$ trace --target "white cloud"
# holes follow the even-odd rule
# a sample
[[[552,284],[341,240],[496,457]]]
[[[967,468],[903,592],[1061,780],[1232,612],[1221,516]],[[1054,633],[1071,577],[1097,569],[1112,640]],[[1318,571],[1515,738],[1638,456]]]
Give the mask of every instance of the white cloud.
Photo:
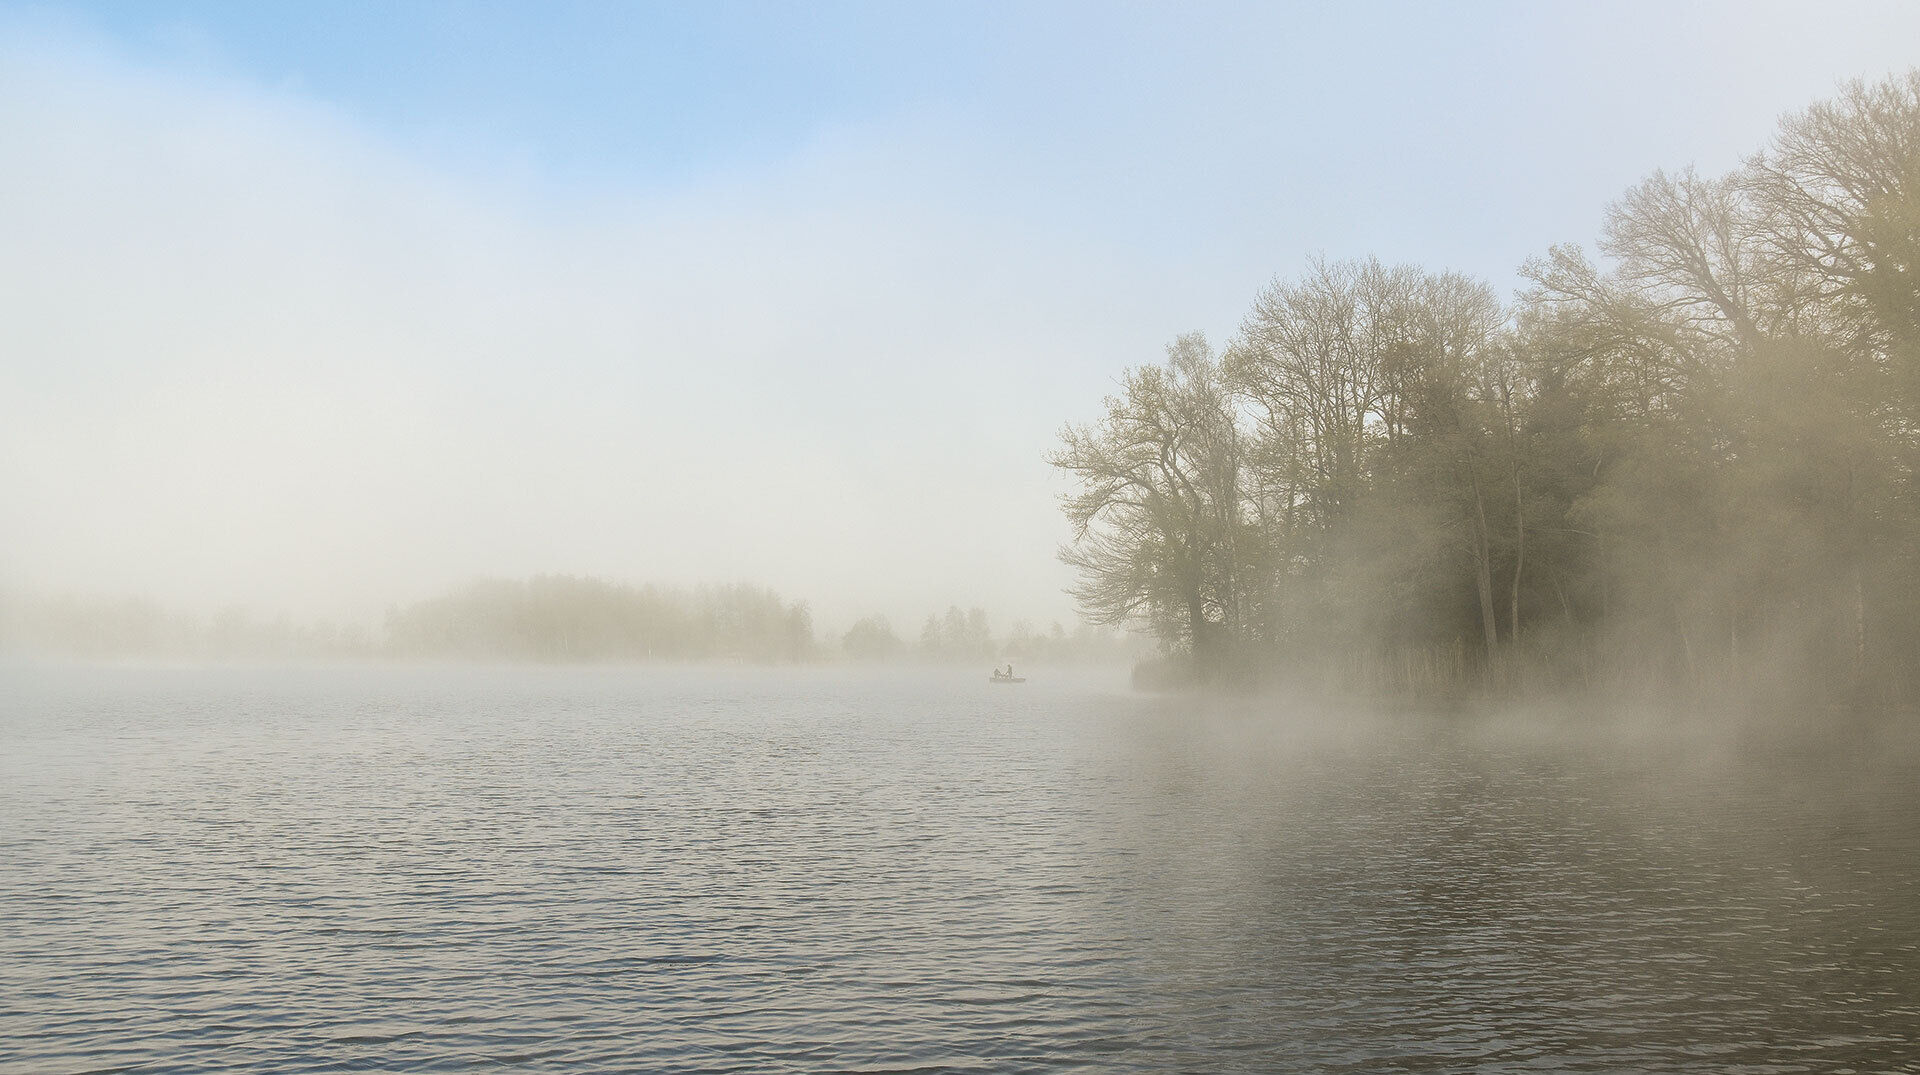
[[[830,620],[881,608],[902,621],[949,601],[986,604],[1002,616],[1067,614],[1052,548],[1061,535],[1041,455],[1060,419],[1091,402],[1113,341],[1133,327],[1103,315],[1116,274],[1092,252],[1030,242],[1016,221],[981,220],[903,182],[921,148],[872,132],[845,132],[777,171],[674,192],[564,200],[434,172],[322,107],[248,89],[126,67],[93,55],[13,51],[0,66],[1,315],[11,337],[0,365],[6,584],[135,591],[183,603],[358,616],[480,573],[585,572],[639,580],[758,580],[815,600]]]
[[[814,133],[799,152],[668,185],[568,187],[523,159],[489,170],[485,146],[447,157],[316,100],[183,66],[142,66],[80,39],[0,24],[0,586],[142,591],[168,601],[362,617],[474,575],[562,571],[671,582],[757,580],[814,600],[830,622],[881,609],[904,627],[949,602],[984,604],[998,616],[1067,617],[1054,479],[1040,461],[1062,420],[1091,416],[1121,367],[1156,359],[1164,340],[1196,327],[1223,339],[1260,285],[1314,253],[1422,260],[1511,282],[1510,268],[1548,243],[1590,237],[1606,198],[1652,165],[1726,166],[1764,137],[1775,114],[1896,61],[1920,13],[1865,5],[1813,22],[1781,10],[1708,7],[1676,19],[1649,5],[1625,15],[1514,7],[1318,16],[1283,8],[1209,19],[1144,11],[1103,30],[1060,12],[1023,21],[977,85]]]

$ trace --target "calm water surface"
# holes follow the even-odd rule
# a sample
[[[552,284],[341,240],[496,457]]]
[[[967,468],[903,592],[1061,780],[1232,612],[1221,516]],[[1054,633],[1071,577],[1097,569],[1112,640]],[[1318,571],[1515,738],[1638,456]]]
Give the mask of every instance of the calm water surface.
[[[1920,1071],[1920,759],[1906,737],[1881,730],[1703,732],[1575,718],[1544,727],[1435,715],[1377,715],[1134,698],[1091,678],[994,687],[975,674],[628,670],[14,668],[0,669],[0,1070],[23,1072],[505,1068],[560,1071]]]

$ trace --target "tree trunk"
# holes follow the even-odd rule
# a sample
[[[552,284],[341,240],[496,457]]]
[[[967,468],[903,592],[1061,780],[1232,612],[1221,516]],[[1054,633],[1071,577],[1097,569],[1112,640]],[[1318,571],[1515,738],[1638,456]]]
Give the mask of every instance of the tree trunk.
[[[1670,603],[1672,607],[1689,685],[1696,688],[1702,685],[1687,623],[1687,616],[1677,596]]]
[[[1740,612],[1740,604],[1736,601],[1730,605],[1728,617],[1729,626],[1728,649],[1728,681],[1738,683],[1741,669],[1740,652],[1741,647],[1739,626]]]
[[[1514,520],[1516,542],[1514,567],[1510,593],[1510,612],[1509,645],[1516,645],[1520,638],[1520,597],[1526,548],[1525,542],[1524,503],[1519,450],[1513,404],[1511,384],[1502,386],[1502,404],[1513,494],[1515,499]]]
[[[1510,593],[1510,613],[1509,644],[1517,644],[1520,637],[1520,597],[1526,549],[1524,519],[1520,509],[1518,476],[1516,468],[1515,488],[1516,498],[1515,527],[1516,545],[1514,567]]]
[[[1471,483],[1475,501],[1477,520],[1475,551],[1477,581],[1487,657],[1491,662],[1498,648],[1497,619],[1492,589],[1489,536],[1483,493],[1476,474]]]
[[[1203,680],[1210,680],[1212,659],[1211,640],[1207,638],[1203,604],[1199,596],[1189,596],[1188,601],[1189,629],[1192,640],[1192,650],[1194,669],[1197,676]]]
[[[1856,681],[1863,680],[1867,665],[1867,631],[1866,600],[1864,594],[1864,573],[1857,560],[1852,569],[1852,606],[1851,610],[1852,628],[1851,664]]]

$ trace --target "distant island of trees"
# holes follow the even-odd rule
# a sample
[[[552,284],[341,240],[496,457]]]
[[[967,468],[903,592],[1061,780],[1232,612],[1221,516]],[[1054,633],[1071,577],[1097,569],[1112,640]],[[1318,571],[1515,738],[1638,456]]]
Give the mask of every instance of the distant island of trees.
[[[171,611],[153,601],[129,598],[35,597],[0,594],[0,652],[76,658],[267,659],[400,659],[574,663],[726,661],[762,664],[840,661],[881,661],[991,664],[1002,660],[1064,663],[1124,661],[1140,653],[1139,639],[1082,623],[1070,632],[1056,622],[1043,632],[1020,620],[1003,636],[994,636],[983,608],[932,614],[913,643],[897,637],[885,616],[867,617],[835,637],[819,638],[807,602],[787,600],[770,588],[748,584],[682,587],[625,584],[587,577],[545,575],[523,580],[479,580],[432,598],[389,610],[382,628],[257,618],[235,608],[205,619]]]
[[[1175,339],[1164,363],[1132,369],[1097,421],[1068,427],[1051,461],[1076,483],[1063,505],[1077,537],[1061,554],[1078,572],[1077,598],[1092,622],[1147,626],[1170,653],[1167,678],[1208,682],[1287,682],[1321,690],[1428,697],[1488,689],[1746,690],[1912,702],[1920,682],[1920,176],[1920,71],[1876,84],[1851,84],[1836,98],[1784,119],[1773,142],[1727,176],[1654,173],[1608,209],[1598,265],[1574,248],[1555,247],[1522,268],[1529,286],[1509,305],[1472,278],[1373,261],[1316,264],[1260,294],[1234,338],[1217,354],[1199,334]]]

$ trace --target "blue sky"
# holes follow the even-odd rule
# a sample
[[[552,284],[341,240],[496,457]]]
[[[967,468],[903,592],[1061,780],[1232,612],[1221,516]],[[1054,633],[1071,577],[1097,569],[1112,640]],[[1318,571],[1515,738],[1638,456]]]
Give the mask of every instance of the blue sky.
[[[413,2],[393,4],[121,3],[62,9],[69,19],[153,63],[215,71],[276,90],[332,102],[398,139],[468,156],[475,167],[520,160],[552,180],[621,183],[687,182],[717,170],[752,166],[796,152],[823,126],[876,119],[926,101],[960,96],[983,79],[992,51],[991,28],[932,5],[881,5],[860,9],[788,4],[684,5]]]
[[[1511,289],[1519,262],[1557,242],[1591,243],[1607,202],[1655,167],[1724,170],[1763,143],[1781,113],[1920,60],[1920,4],[1548,4],[414,4],[118,3],[0,8],[0,312],[16,338],[0,361],[0,493],[14,506],[0,587],[150,592],[162,600],[353,617],[475,575],[570,571],[670,582],[759,580],[816,600],[827,624],[882,610],[909,632],[926,609],[981,603],[998,620],[1068,618],[1055,480],[1040,461],[1063,420],[1090,418],[1119,373],[1193,328],[1224,344],[1259,288],[1321,254],[1459,268]]]
[[[1914,61],[1920,25],[1915,5],[1663,4],[754,4],[490,3],[294,4],[125,2],[22,9],[26,17],[130,63],[329,107],[424,162],[491,182],[519,184],[554,202],[589,193],[681,190],[777,170],[842,141],[902,144],[890,175],[963,212],[1021,216],[1098,241],[1123,232],[1131,245],[1162,257],[1228,259],[1243,273],[1283,273],[1309,251],[1443,261],[1507,283],[1518,260],[1551,242],[1589,240],[1605,200],[1654,166],[1722,169],[1759,144],[1778,114],[1827,93],[1839,78],[1882,75]]]

